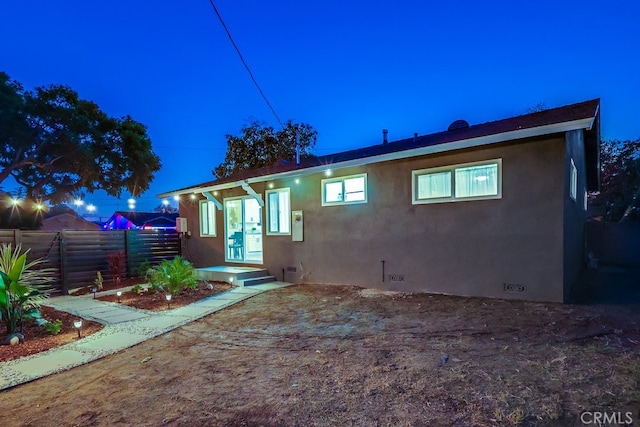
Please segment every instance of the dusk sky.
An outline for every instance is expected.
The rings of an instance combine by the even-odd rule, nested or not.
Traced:
[[[455,119],[465,119],[472,125],[525,113],[540,103],[549,108],[601,97],[602,138],[633,139],[640,137],[640,2],[633,0],[611,1],[540,0],[535,2],[491,1],[371,1],[215,0],[216,5],[259,84],[283,122],[290,119],[312,125],[319,133],[315,154],[321,155],[381,143],[383,127],[389,129],[389,140],[442,131]],[[139,198],[137,210],[150,210],[161,203],[156,194],[214,179],[210,171],[223,160],[226,148],[225,134],[236,134],[249,119],[259,119],[277,128],[278,123],[247,74],[208,0],[115,0],[104,2],[69,0],[5,0],[1,2],[0,69],[29,89],[48,84],[66,84],[113,116],[130,115],[145,125],[163,165],[147,192]],[[85,198],[96,205],[101,216],[108,217],[116,210],[127,210],[127,193],[119,201],[97,193]]]

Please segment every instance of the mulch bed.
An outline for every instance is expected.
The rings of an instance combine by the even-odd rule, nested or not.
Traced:
[[[62,322],[62,329],[60,333],[55,335],[51,335],[41,326],[34,324],[25,324],[24,329],[25,342],[18,345],[0,345],[0,362],[10,361],[25,356],[34,354],[78,340],[78,335],[73,323],[78,317],[68,313],[59,311],[49,307],[42,306],[40,310],[43,317],[52,323],[59,318]],[[101,324],[83,319],[81,334],[83,337],[97,332],[103,328]],[[6,331],[4,328],[0,330],[0,337],[6,336]]]
[[[170,305],[166,299],[167,292],[153,292],[151,289],[139,292],[128,291],[123,293],[119,298],[116,294],[113,294],[97,297],[98,300],[118,303],[139,309],[155,311],[163,311],[184,306],[207,297],[224,292],[234,287],[227,282],[199,281],[196,289],[187,289],[182,291],[170,300]]]

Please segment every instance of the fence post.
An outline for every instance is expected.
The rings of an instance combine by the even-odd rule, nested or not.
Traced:
[[[13,246],[15,247],[22,242],[22,235],[21,230],[17,229],[14,229]]]
[[[64,244],[65,238],[65,230],[61,230],[60,233],[59,245],[60,257],[60,265],[61,287],[61,291],[63,295],[68,294],[68,287],[66,269],[66,260]]]
[[[125,230],[124,231],[124,248],[126,267],[127,278],[128,278],[132,277],[131,270],[130,250],[129,245],[129,238],[130,238],[129,234],[131,230],[127,229]]]

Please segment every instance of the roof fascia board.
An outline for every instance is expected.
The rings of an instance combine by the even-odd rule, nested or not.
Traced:
[[[326,171],[328,169],[339,169],[356,166],[361,166],[381,162],[462,149],[494,144],[502,142],[564,132],[579,129],[591,130],[596,116],[587,118],[547,125],[511,131],[445,143],[362,158],[336,163],[317,166],[255,177],[240,181],[202,187],[196,187],[157,195],[161,198],[168,197],[175,195],[186,194],[197,192],[220,190],[241,187],[251,195],[244,187],[246,185],[271,180],[302,176]],[[262,198],[253,197],[263,204]]]

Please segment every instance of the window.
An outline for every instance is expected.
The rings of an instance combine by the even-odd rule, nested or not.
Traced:
[[[266,191],[267,207],[267,235],[279,235],[277,234],[287,235],[291,235],[290,222],[291,215],[290,202],[290,188],[285,188],[284,189],[268,190]]]
[[[571,159],[570,172],[570,196],[575,202],[577,199],[577,182],[578,176],[577,169],[576,167],[573,159]]]
[[[496,199],[501,198],[501,175],[502,159],[497,159],[488,161],[413,171],[412,177],[413,204],[449,202],[469,200]]]
[[[199,202],[200,214],[200,236],[205,237],[216,237],[216,221],[215,223],[216,209],[215,205],[212,201],[202,200]]]
[[[357,203],[367,203],[367,174],[360,174],[352,176],[328,179],[322,180],[322,205],[324,206]]]

